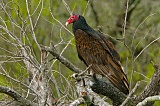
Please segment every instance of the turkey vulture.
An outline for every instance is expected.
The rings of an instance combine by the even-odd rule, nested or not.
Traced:
[[[109,41],[107,39],[104,35],[96,31],[89,26],[86,21],[84,17],[80,15],[74,14],[70,16],[66,22],[66,26],[69,24],[73,23],[73,27],[72,25],[74,36],[75,36],[76,46],[79,58],[84,62],[86,66],[91,66],[90,68],[92,69],[93,73],[99,74],[104,76],[108,78],[110,82],[122,92],[125,94],[128,94],[129,92],[129,86],[127,78],[121,66],[120,59],[120,57],[116,49],[113,44]]]

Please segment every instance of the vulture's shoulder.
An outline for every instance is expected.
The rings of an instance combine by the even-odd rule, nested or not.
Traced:
[[[99,43],[100,43],[103,48],[109,53],[114,60],[119,61],[120,61],[120,57],[119,54],[116,49],[113,43],[108,40],[106,36],[94,30],[90,30],[84,31],[80,29],[78,29],[77,31],[76,29],[75,35],[76,41],[78,40],[80,42],[83,40],[90,42],[92,40],[94,40],[94,43],[98,42]]]

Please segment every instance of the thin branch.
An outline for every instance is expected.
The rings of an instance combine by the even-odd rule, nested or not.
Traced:
[[[73,101],[69,106],[79,106],[80,104],[85,103],[85,101],[82,97],[80,98],[79,98]]]
[[[44,47],[45,50],[49,52],[57,59],[63,64],[67,67],[72,71],[76,73],[82,72],[82,70],[78,68],[65,58],[59,54],[56,50],[56,49],[52,43],[50,47]]]
[[[128,16],[127,18],[128,14],[128,10],[129,4],[129,0],[127,0],[126,7],[125,15],[124,19],[125,17],[124,21],[123,32],[123,38],[125,47],[129,50],[130,54],[131,52],[131,50],[126,43],[126,36],[125,38],[126,34],[125,36],[126,32],[127,22]]]
[[[29,20],[30,22],[31,30],[31,34],[36,44],[40,51],[41,49],[41,48],[37,40],[34,32],[34,28],[33,23],[31,18],[31,14],[30,13],[28,3],[29,5],[28,0],[26,0],[26,7],[28,15]]]
[[[60,54],[61,56],[63,53],[67,48],[71,42],[74,38],[70,39],[72,40],[69,40],[67,44],[63,49]]]
[[[135,100],[137,104],[142,101],[146,98],[151,96],[158,95],[160,92],[160,64],[158,65],[154,65],[155,71],[150,81],[145,88],[141,94],[137,96]]]
[[[146,98],[141,102],[140,102],[135,106],[143,106],[147,104],[148,102],[159,101],[160,101],[160,95],[154,95],[156,96],[151,96]]]
[[[151,14],[144,19],[138,26],[135,31],[133,37],[132,36],[131,48],[133,48],[133,42],[137,32],[140,26],[145,22],[146,22],[147,19],[156,14],[154,13],[152,14]]]
[[[133,52],[133,56],[134,55],[137,48],[142,41],[145,40],[146,37],[149,33],[153,27],[153,24],[152,26],[147,32],[143,38],[139,40],[139,41],[135,47]],[[135,61],[135,60],[134,59],[134,61]]]
[[[152,44],[160,39],[160,37],[159,37],[157,38],[151,42],[145,47],[144,47],[142,51],[141,49],[141,51],[136,57],[134,60],[135,62],[137,58],[142,54],[145,49],[146,49]]]
[[[51,15],[53,19],[57,22],[66,30],[72,35],[74,36],[74,34],[69,30],[64,26],[66,25],[63,25],[60,21],[56,19],[52,13],[50,6],[49,9]]]
[[[0,86],[0,92],[3,93],[4,93],[10,96],[16,100],[16,101],[20,103],[21,106],[38,106],[38,105],[28,100],[23,97],[17,92],[10,88],[6,87]]]
[[[125,39],[125,35],[126,31],[125,32],[127,22],[127,18],[128,8],[129,0],[127,0],[126,10],[125,15],[124,23],[123,32],[123,39]]]
[[[65,1],[66,0],[62,0],[63,3],[70,14],[71,16],[73,14],[72,11],[71,11],[69,6],[68,5]]]
[[[59,99],[61,97],[58,84],[54,75],[53,74],[52,72],[50,77],[49,75],[48,78],[48,79],[51,80],[51,83],[52,81],[55,86],[55,88]]]
[[[125,106],[125,105],[131,97],[135,91],[136,91],[140,84],[140,81],[138,81],[133,89],[129,94],[125,100],[120,106]]]
[[[87,0],[87,3],[82,15],[84,16],[86,9],[87,9],[90,2],[90,0]]]
[[[3,65],[0,65],[2,69],[3,70],[4,70],[5,74],[0,72],[0,75],[2,75],[12,80],[13,81],[18,83],[26,87],[31,90],[38,96],[40,95],[35,91],[35,90],[31,88],[27,85],[24,83],[23,83],[20,81],[16,79],[15,79],[9,75],[8,75],[2,66]]]
[[[43,9],[43,0],[41,0],[38,5],[36,9],[34,10],[36,11],[40,4],[41,1],[42,3],[41,4],[41,8],[36,21],[33,28],[34,31],[34,27],[35,28],[40,17]]]
[[[131,14],[132,16],[133,12],[140,2],[142,0],[126,0],[126,1],[123,7],[125,7],[125,12],[120,14],[119,14],[117,22],[116,20],[116,25],[118,29],[118,31],[116,30],[112,33],[117,33],[117,32],[121,34],[122,34],[123,37],[123,33],[124,27],[126,31],[127,28],[129,28],[129,26],[131,19],[130,21],[131,17]],[[127,27],[125,27],[124,26],[124,21],[127,25]],[[128,5],[128,7],[126,11],[126,9],[126,5]],[[126,13],[127,12],[127,16],[125,19]],[[123,20],[127,19],[126,20],[126,21]]]

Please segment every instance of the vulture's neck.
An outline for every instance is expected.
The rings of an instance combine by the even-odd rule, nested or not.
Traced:
[[[89,30],[93,30],[92,29],[87,23],[84,17],[83,16],[79,16],[79,19],[78,20],[74,22],[72,27],[73,29],[73,33],[75,33],[77,29],[80,29],[86,32]]]

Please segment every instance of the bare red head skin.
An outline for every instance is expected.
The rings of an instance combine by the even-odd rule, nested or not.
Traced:
[[[66,26],[67,26],[72,23],[78,20],[79,16],[80,15],[74,14],[70,16],[66,22]]]

